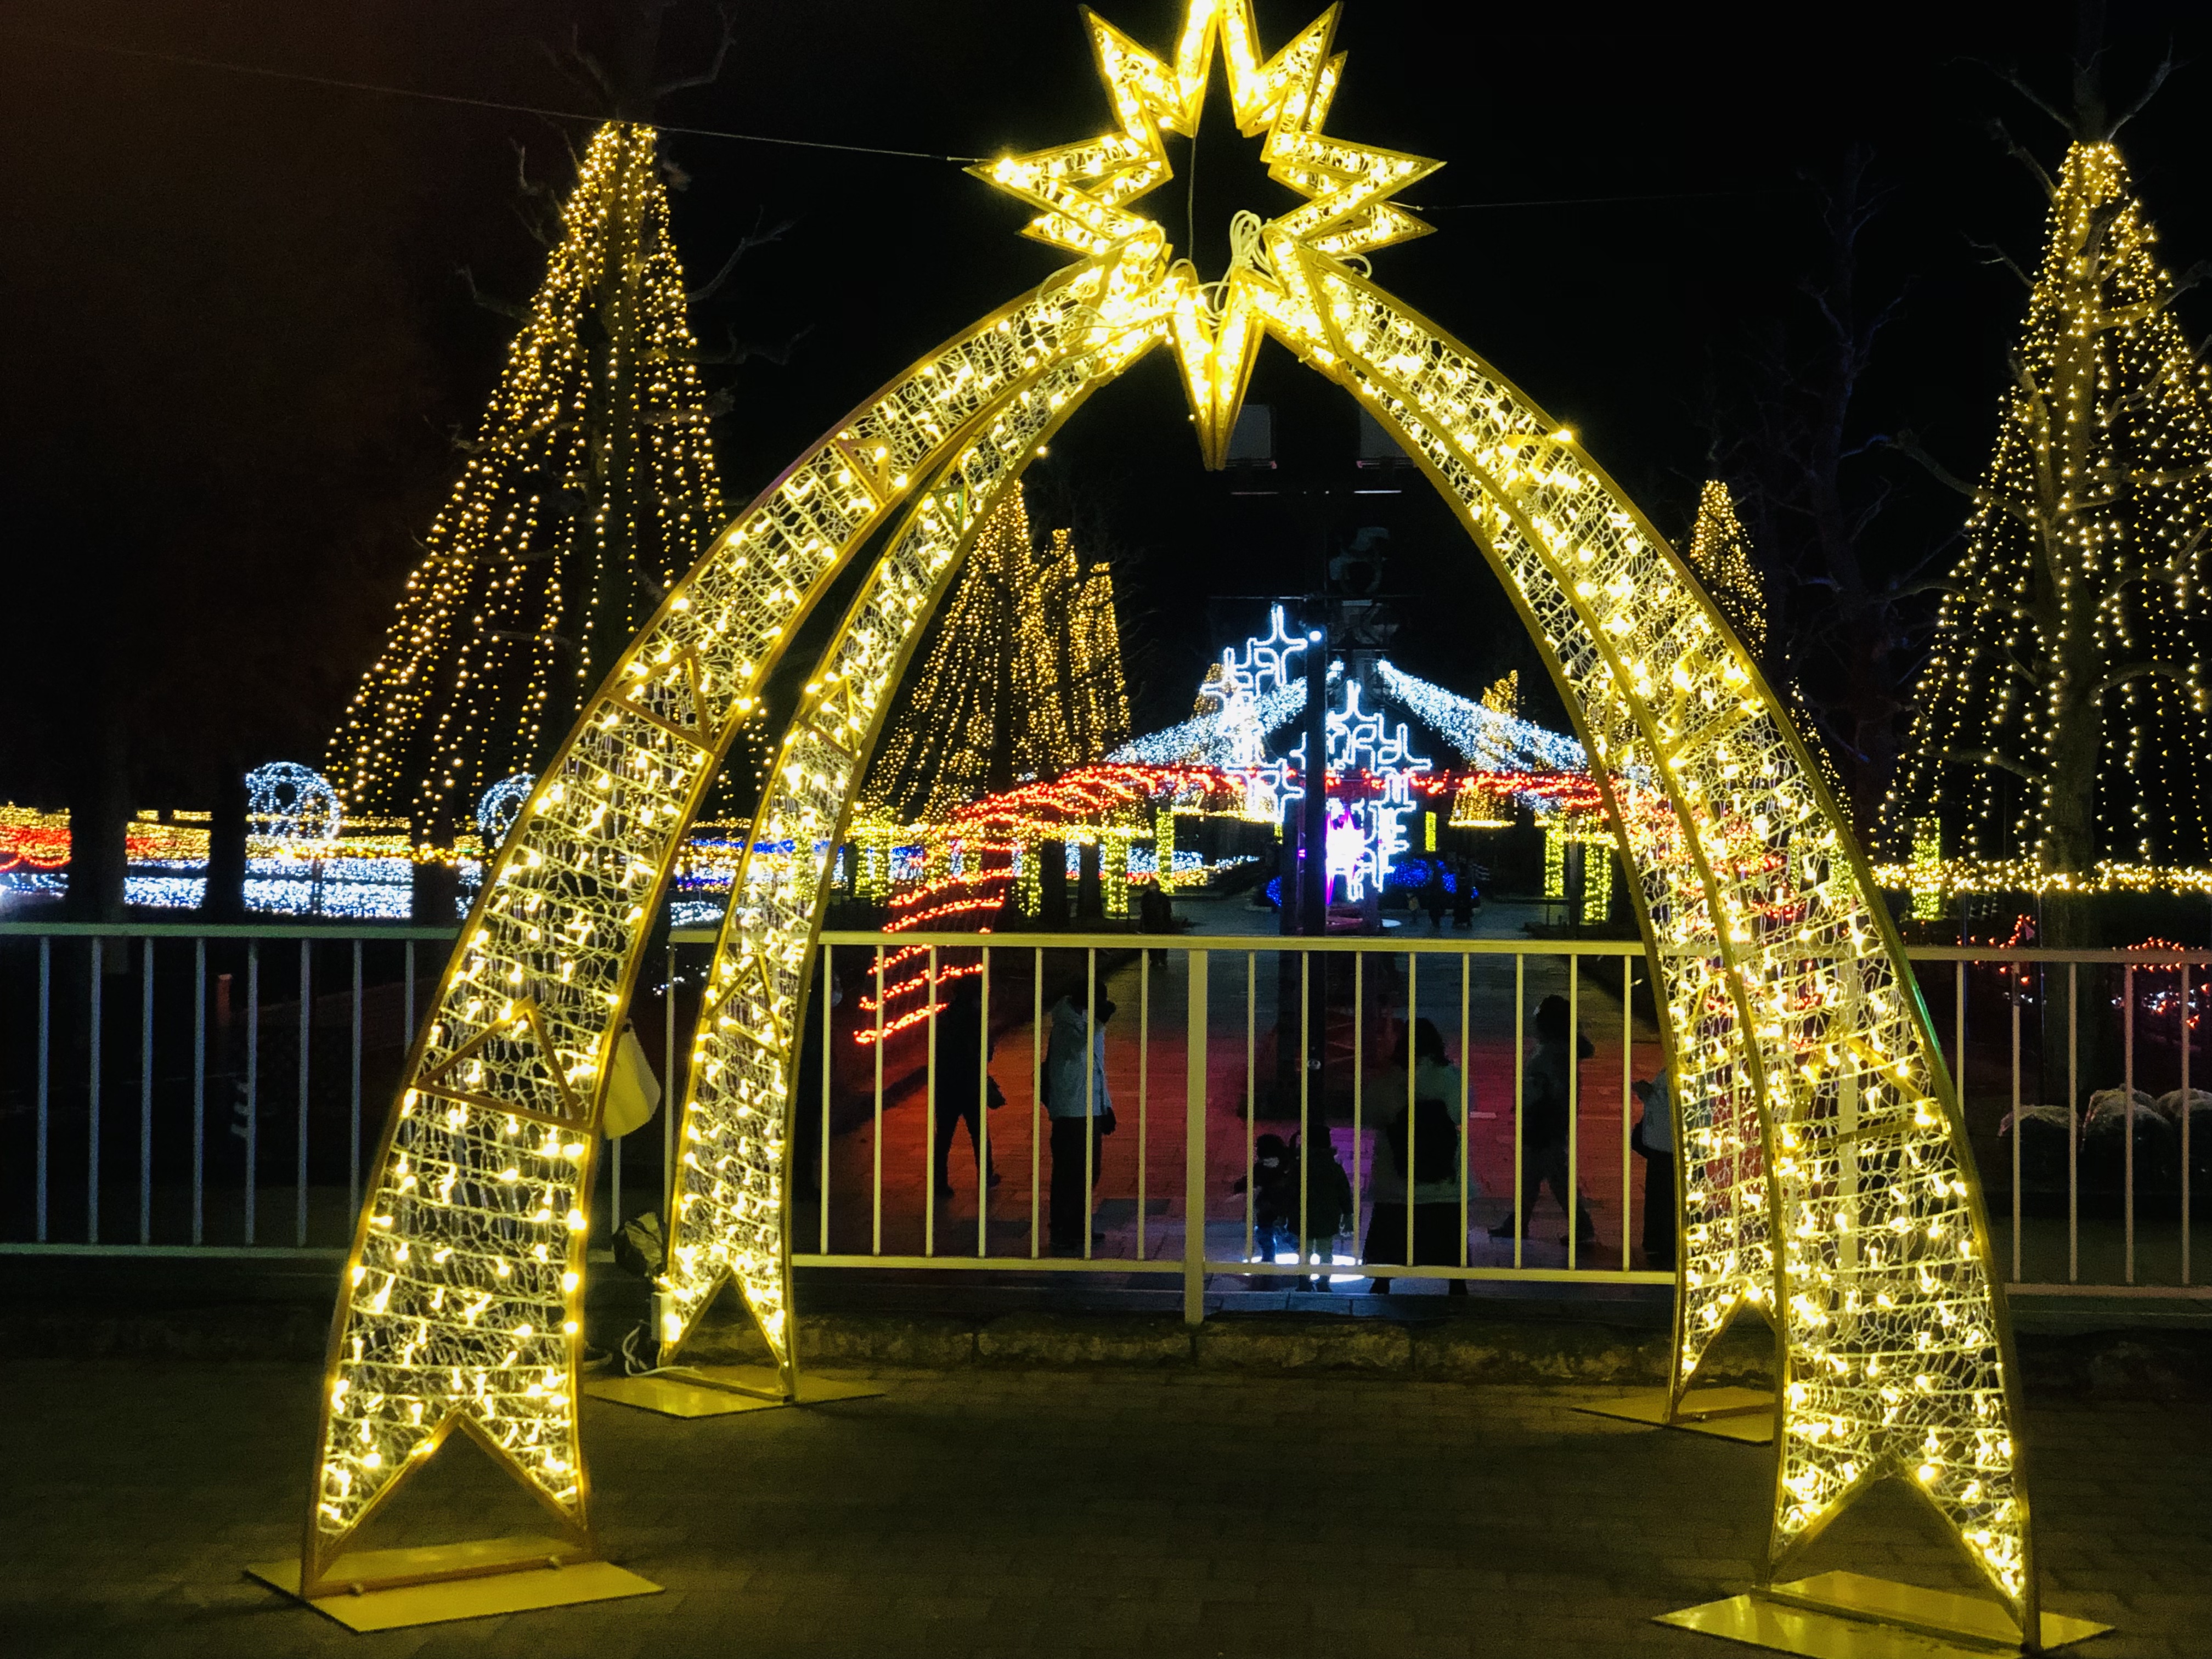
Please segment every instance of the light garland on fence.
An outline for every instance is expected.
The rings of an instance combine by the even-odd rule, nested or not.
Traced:
[[[2212,380],[2171,310],[2176,292],[2118,150],[2111,143],[2075,143],[2066,155],[2050,210],[2048,239],[2016,358],[2021,382],[2004,394],[1998,439],[1939,620],[1900,777],[1887,804],[1886,823],[1893,842],[1906,839],[1920,819],[1936,816],[1965,870],[2033,869],[2021,890],[2096,891],[2136,878],[2090,872],[2158,871],[2151,887],[2195,887],[2191,866],[2209,857],[2206,756],[2212,749],[2201,655],[2204,547],[2212,526]]]
[[[425,539],[428,554],[410,576],[385,644],[330,744],[328,765],[356,810],[402,813],[425,827],[453,819],[495,780],[538,766],[547,723],[560,732],[665,590],[688,569],[725,519],[710,441],[709,416],[651,128],[611,122],[593,134],[562,214],[563,230],[453,493]]]

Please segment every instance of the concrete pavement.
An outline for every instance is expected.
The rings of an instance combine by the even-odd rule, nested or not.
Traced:
[[[1771,1452],[1577,1413],[1575,1390],[1193,1370],[971,1370],[892,1374],[887,1398],[684,1424],[587,1401],[586,1438],[605,1542],[613,1557],[668,1588],[658,1597],[359,1638],[240,1577],[240,1565],[294,1547],[316,1394],[312,1365],[105,1361],[0,1363],[0,1457],[9,1498],[0,1550],[0,1648],[13,1655],[657,1656],[661,1655],[1707,1655],[1746,1651],[1648,1622],[1652,1614],[1744,1588],[1766,1524]],[[2051,1605],[2118,1625],[2084,1659],[2212,1651],[2212,1455],[2200,1403],[2045,1402],[2029,1414],[2035,1498]],[[532,1506],[458,1441],[440,1455],[373,1542],[424,1542],[530,1528]],[[1879,1501],[1838,1525],[1815,1563],[1966,1588],[1965,1569],[1906,1502]]]

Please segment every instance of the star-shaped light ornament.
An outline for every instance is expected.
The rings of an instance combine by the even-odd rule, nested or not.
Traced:
[[[1086,9],[1083,14],[1120,130],[1089,141],[1001,159],[969,170],[1041,210],[1024,234],[1143,276],[1114,289],[1108,326],[1154,326],[1165,317],[1207,467],[1223,467],[1262,332],[1270,331],[1302,355],[1328,355],[1330,331],[1316,299],[1311,273],[1315,261],[1354,262],[1373,250],[1428,233],[1431,228],[1389,198],[1443,163],[1328,137],[1323,127],[1346,59],[1330,51],[1341,6],[1332,6],[1272,58],[1261,62],[1250,0],[1188,0],[1172,65]],[[1129,206],[1172,176],[1161,132],[1196,136],[1216,45],[1224,58],[1235,118],[1245,137],[1267,135],[1261,155],[1272,178],[1309,199],[1272,221],[1243,211],[1231,218],[1231,265],[1221,282],[1203,283],[1189,259],[1176,259],[1162,227]]]

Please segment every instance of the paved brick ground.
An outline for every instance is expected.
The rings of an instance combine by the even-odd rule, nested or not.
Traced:
[[[613,1555],[668,1588],[653,1599],[359,1638],[240,1577],[239,1565],[291,1546],[312,1410],[313,1370],[293,1365],[0,1364],[0,1459],[9,1498],[0,1538],[0,1648],[11,1655],[519,1655],[619,1659],[635,1655],[1722,1655],[1735,1649],[1648,1623],[1650,1614],[1741,1589],[1765,1526],[1768,1452],[1577,1414],[1574,1392],[1193,1372],[976,1372],[897,1376],[886,1399],[686,1425],[587,1401],[587,1431],[605,1536]],[[2199,1405],[2038,1408],[2029,1427],[2051,1602],[2121,1625],[2084,1656],[2204,1655],[2212,1644],[2212,1457]],[[459,1444],[440,1455],[380,1542],[476,1535],[530,1522],[529,1511]],[[1819,1563],[1965,1584],[1947,1550],[1902,1503],[1862,1509]]]

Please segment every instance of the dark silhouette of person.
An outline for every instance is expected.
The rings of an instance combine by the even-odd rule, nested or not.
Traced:
[[[945,1008],[939,1014],[936,1037],[934,1166],[938,1199],[949,1200],[955,1192],[950,1176],[950,1156],[957,1127],[964,1121],[969,1135],[973,1161],[981,1168],[985,1163],[984,1101],[993,1109],[1003,1103],[1004,1096],[987,1070],[996,1042],[986,1030],[980,975],[969,975],[954,981]],[[1000,1184],[994,1166],[978,1182],[979,1188]]]
[[[1544,998],[1533,1019],[1538,1043],[1525,1064],[1523,1077],[1520,1210],[1523,1237],[1527,1236],[1535,1201],[1542,1186],[1548,1185],[1565,1212],[1574,1217],[1580,1244],[1596,1243],[1595,1222],[1569,1179],[1568,1151],[1571,1079],[1579,1063],[1595,1053],[1587,1038],[1571,1030],[1567,999],[1555,994]],[[1492,1237],[1511,1237],[1514,1227],[1510,1218],[1490,1231]]]
[[[1473,866],[1468,860],[1456,860],[1454,874],[1455,887],[1452,903],[1453,922],[1455,931],[1471,931],[1474,912],[1480,902],[1475,884]]]
[[[1455,1267],[1461,1266],[1461,1072],[1452,1065],[1443,1038],[1433,1021],[1420,1018],[1413,1026],[1414,1073],[1408,1103],[1407,1032],[1401,1026],[1392,1065],[1376,1080],[1370,1096],[1383,1128],[1376,1137],[1370,1191],[1374,1206],[1361,1259],[1367,1263]],[[1392,1280],[1384,1273],[1372,1280],[1373,1294],[1388,1294]],[[1467,1295],[1466,1280],[1449,1280],[1449,1294]],[[1407,1250],[1409,1201],[1412,1208],[1413,1255]],[[1468,1194],[1476,1197],[1481,1189],[1469,1171]]]
[[[1431,861],[1423,894],[1425,907],[1431,923],[1432,933],[1441,933],[1445,914],[1452,899],[1445,886],[1445,866],[1443,860],[1437,859]]]

